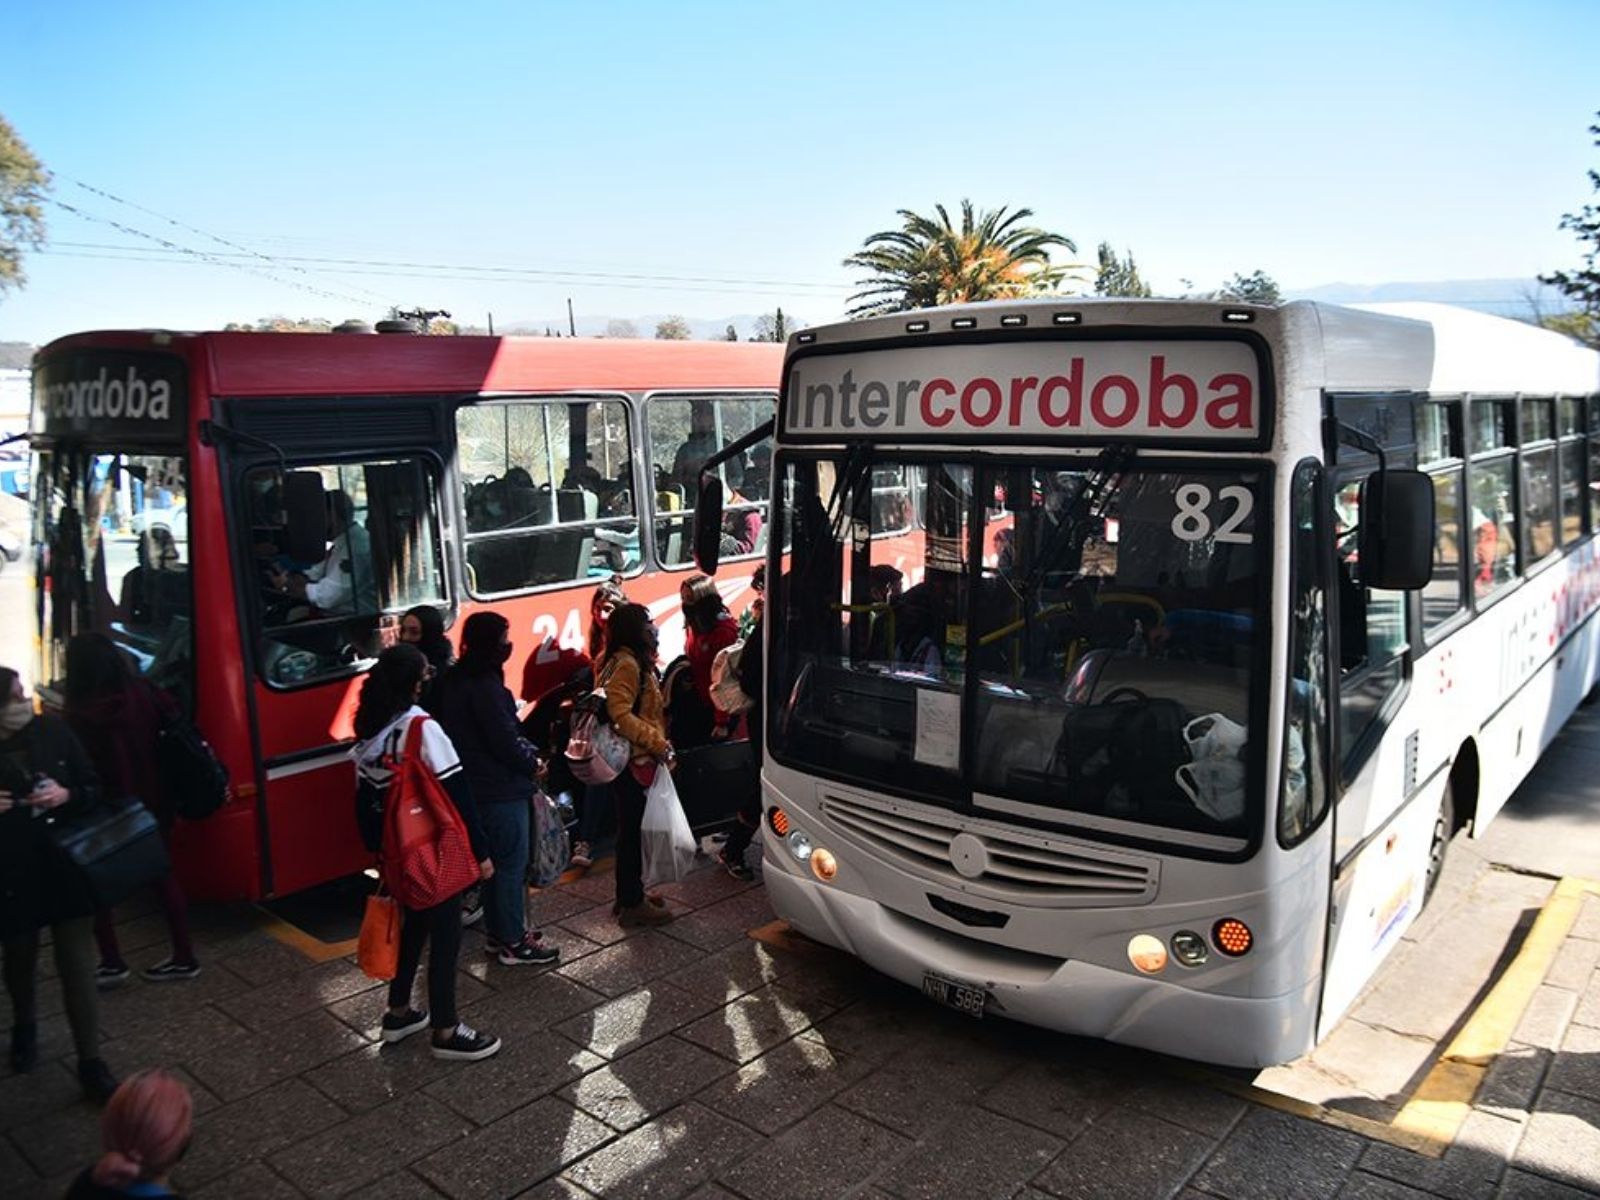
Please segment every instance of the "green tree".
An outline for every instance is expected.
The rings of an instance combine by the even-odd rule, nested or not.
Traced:
[[[51,176],[5,118],[0,115],[0,297],[9,289],[20,289],[27,280],[21,265],[24,247],[37,250],[44,244],[46,232],[42,203],[51,185]]]
[[[1132,252],[1127,252],[1126,257],[1120,260],[1109,243],[1101,242],[1098,248],[1098,270],[1095,286],[1096,294],[1111,297],[1149,298],[1152,294],[1150,287],[1141,279]]]
[[[751,340],[757,342],[785,343],[790,331],[790,323],[780,307],[772,313],[763,314],[757,318]]]
[[[677,315],[669,315],[657,323],[654,337],[659,340],[690,340],[691,332],[685,319]]]
[[[936,219],[908,210],[898,210],[903,227],[870,234],[859,251],[844,260],[844,265],[872,272],[851,299],[851,316],[867,316],[944,304],[1013,298],[1046,293],[1057,288],[1069,268],[1051,264],[1050,251],[1058,247],[1075,253],[1076,247],[1071,238],[1022,223],[1034,214],[1028,208],[975,211],[969,199],[961,203],[961,224],[955,227],[943,205],[935,205]]]
[[[1280,290],[1276,282],[1264,272],[1258,269],[1248,276],[1237,273],[1214,294],[1214,298],[1221,301],[1267,305],[1275,305],[1281,302]]]
[[[1580,305],[1580,314],[1584,319],[1575,326],[1577,336],[1591,345],[1600,346],[1600,203],[1590,202],[1577,211],[1564,214],[1559,227],[1575,234],[1582,248],[1579,268],[1571,271],[1559,270],[1540,276],[1541,282],[1555,286]],[[1587,173],[1593,191],[1600,196],[1600,170],[1591,168]],[[1587,129],[1595,137],[1595,146],[1600,147],[1600,120]]]

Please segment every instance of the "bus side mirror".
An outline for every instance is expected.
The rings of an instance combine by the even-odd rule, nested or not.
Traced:
[[[1424,587],[1432,578],[1434,538],[1434,488],[1432,478],[1419,470],[1389,469],[1376,472],[1362,484],[1361,513],[1358,541],[1361,582],[1364,587],[1392,590],[1412,590]]]
[[[694,520],[693,542],[695,562],[700,571],[707,575],[715,575],[719,563],[722,532],[723,504],[723,486],[720,478],[714,473],[702,472],[699,477],[698,492]]]

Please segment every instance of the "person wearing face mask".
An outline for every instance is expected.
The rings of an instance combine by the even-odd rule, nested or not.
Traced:
[[[454,649],[445,633],[444,619],[439,609],[431,605],[419,605],[408,610],[402,615],[398,632],[400,642],[413,645],[424,654],[431,670],[418,703],[423,709],[431,711],[433,691],[436,683],[455,662]]]
[[[118,1085],[100,1054],[93,926],[94,901],[86,881],[53,849],[43,814],[67,817],[92,809],[100,803],[100,787],[88,755],[64,721],[50,716],[36,716],[16,671],[0,667],[0,861],[0,948],[3,952],[4,982],[13,1013],[10,1049],[11,1070],[22,1074],[37,1065],[37,963],[43,926],[51,927],[54,956],[78,1060],[78,1079],[86,1095],[104,1104]]]
[[[514,698],[504,682],[504,668],[513,650],[507,619],[492,611],[476,612],[462,624],[461,658],[438,683],[434,695],[434,714],[458,752],[485,831],[495,875],[482,886],[487,947],[500,963],[509,966],[553,963],[560,951],[525,926],[525,885],[530,845],[530,806],[540,763],[534,746],[521,735]]]

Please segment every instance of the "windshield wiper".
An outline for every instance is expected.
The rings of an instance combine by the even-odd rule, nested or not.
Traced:
[[[1036,591],[1047,574],[1058,574],[1052,568],[1060,557],[1070,562],[1070,582],[1081,576],[1082,548],[1089,535],[1092,521],[1104,518],[1117,485],[1136,455],[1136,448],[1126,443],[1113,443],[1102,449],[1084,473],[1082,485],[1069,502],[1058,523],[1040,547],[1034,566],[1020,587],[1012,589],[1021,598]]]

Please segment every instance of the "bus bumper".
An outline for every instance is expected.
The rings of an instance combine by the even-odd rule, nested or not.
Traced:
[[[1202,1062],[1239,1067],[1263,1067],[1285,1062],[1309,1051],[1313,1045],[1317,1002],[1316,979],[1297,992],[1266,998],[1222,996],[1084,962],[1022,953],[950,932],[904,916],[872,900],[797,876],[769,865],[763,876],[774,910],[801,934],[852,954],[884,974],[920,990],[927,972],[985,989],[992,998],[988,1011],[1031,1025],[1080,1036],[1094,1037]]]

